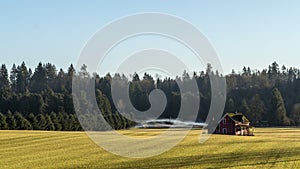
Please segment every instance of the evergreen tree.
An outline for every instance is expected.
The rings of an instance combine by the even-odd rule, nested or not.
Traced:
[[[74,114],[75,112],[75,107],[73,102],[73,98],[78,102],[78,100],[76,96],[74,94],[72,98],[72,95],[71,94],[65,93],[64,94],[63,102],[64,106],[63,106],[66,113],[70,114]],[[79,110],[79,107],[78,108]]]
[[[66,91],[66,82],[67,78],[66,80],[66,75],[64,71],[62,70],[64,69],[60,69],[60,71],[58,73],[57,77],[55,81],[56,87],[55,85],[54,91],[57,92],[62,93]]]
[[[57,116],[55,112],[51,112],[50,117],[51,117],[51,121],[53,122],[55,130],[57,131],[61,131],[62,129],[62,125],[60,123],[59,118],[58,120]]]
[[[45,66],[46,73],[47,87],[52,88],[50,89],[55,90],[56,88],[57,72],[55,65],[51,64],[52,63],[47,63]]]
[[[279,126],[289,125],[290,124],[289,120],[287,116],[285,105],[281,94],[279,90],[276,88],[275,87],[272,91],[271,102],[271,110],[269,118],[270,118],[270,122],[274,125]]]
[[[292,111],[290,114],[291,114],[290,116],[293,120],[293,121],[296,126],[300,126],[300,103],[296,103],[298,104],[294,104]]]
[[[8,111],[6,118],[7,126],[8,124],[8,129],[13,130],[17,129],[16,128],[16,124],[17,126],[16,121],[14,117],[10,111]]]
[[[234,100],[231,98],[229,98],[226,102],[225,108],[225,112],[236,112],[237,110],[235,106]]]
[[[47,128],[47,121],[44,115],[42,114],[38,114],[36,117],[38,124],[39,131],[40,130],[46,130]]]
[[[10,76],[11,90],[14,92],[16,92],[17,86],[17,68],[15,64],[13,64],[10,74]]]
[[[22,116],[19,112],[15,112],[14,115],[14,117],[16,121],[16,129],[19,130],[31,130],[32,128],[32,126],[30,122]]]
[[[33,113],[30,113],[28,117],[28,121],[31,123],[33,131],[34,130],[40,130],[37,118],[36,117]]]
[[[5,113],[3,118],[0,114],[2,121],[1,125],[5,116],[8,129],[25,129],[30,128],[24,124],[27,118],[33,129],[50,130],[82,130],[74,111],[83,113],[81,119],[91,123],[89,130],[98,129],[105,130],[101,123],[96,125],[98,116],[93,119],[94,114],[87,112],[86,107],[92,106],[89,101],[93,94],[85,93],[85,88],[89,88],[91,83],[95,82],[96,92],[96,99],[99,109],[103,113],[104,119],[116,129],[128,128],[134,126],[135,123],[127,119],[133,110],[127,105],[131,104],[138,110],[142,111],[150,109],[150,105],[148,96],[153,89],[161,89],[165,94],[167,98],[167,106],[160,118],[176,118],[179,111],[181,102],[188,100],[187,96],[192,98],[194,94],[188,95],[188,91],[180,91],[178,84],[187,84],[191,78],[196,80],[200,93],[201,100],[197,118],[197,121],[205,121],[210,108],[211,100],[211,92],[210,77],[216,76],[220,77],[219,72],[212,70],[212,65],[208,64],[206,71],[196,72],[191,76],[185,71],[180,78],[179,76],[173,79],[170,77],[162,78],[157,75],[156,81],[146,72],[142,79],[135,72],[130,82],[125,75],[117,73],[112,76],[108,73],[103,77],[93,72],[91,77],[84,64],[77,75],[72,64],[66,73],[61,69],[57,74],[55,65],[48,63],[47,64],[39,63],[34,72],[27,68],[24,62],[19,66],[13,65],[9,75],[5,65],[0,65],[0,112]],[[230,112],[241,111],[254,123],[258,121],[269,120],[272,125],[288,125],[290,121],[299,126],[298,104],[300,101],[300,72],[298,68],[280,66],[275,62],[267,68],[260,71],[245,67],[238,74],[236,70],[231,74],[226,76],[228,95],[224,112]],[[116,82],[119,88],[124,91],[128,90],[126,84],[130,83],[129,90],[130,103],[124,103],[121,98],[117,103],[113,103],[111,92],[112,79]],[[86,87],[77,95],[72,96],[72,78],[86,78],[87,82],[81,86],[73,86],[76,87]],[[124,118],[118,111],[128,113]],[[273,91],[270,96],[270,91],[274,88],[278,88]],[[10,112],[19,112],[12,116]],[[121,106],[122,110],[118,110]]]
[[[46,124],[45,129],[50,131],[54,131],[55,130],[55,126],[54,123],[53,123],[51,118],[50,115],[46,115],[45,118]]]
[[[9,91],[10,88],[9,83],[8,71],[5,64],[2,64],[0,70],[0,88],[1,90],[5,90]]]
[[[76,115],[72,115],[74,116],[74,125],[73,130],[76,131],[82,131],[83,130],[81,125]]]
[[[76,75],[75,69],[74,68],[72,64],[71,64],[69,68],[68,69],[67,77],[66,82],[66,87],[67,91],[71,93],[72,89],[72,80],[74,75]]]
[[[67,125],[66,119],[65,118],[62,112],[58,112],[56,116],[56,118],[59,124],[61,124],[61,130],[66,131]]]
[[[4,130],[8,129],[8,126],[6,120],[6,116],[0,112],[0,130]]]
[[[24,62],[22,62],[21,66],[18,66],[17,69],[16,87],[16,92],[19,93],[23,93],[23,95],[26,91],[27,92],[28,85],[29,79],[30,78],[29,75],[28,70]]]
[[[259,123],[259,121],[261,121],[265,111],[264,108],[265,107],[263,101],[261,99],[259,94],[257,94],[253,96],[250,101],[250,107],[249,105],[251,114],[250,117],[251,117],[253,122],[255,123]]]
[[[46,89],[47,87],[47,72],[45,66],[43,66],[41,62],[40,62],[35,70],[35,71],[32,77],[31,84],[31,91],[35,93],[39,93]]]
[[[64,114],[64,121],[65,119],[64,124],[65,124],[64,127],[65,125],[65,130],[68,131],[73,131],[74,129],[74,127],[75,119],[73,114],[67,115],[69,114]]]
[[[20,98],[19,106],[21,107],[17,110],[23,113],[24,115],[28,115],[30,113],[34,113],[36,115],[43,112],[44,108],[44,102],[42,96],[40,94],[36,94],[35,92],[35,94],[31,94],[23,95],[24,96]]]
[[[244,99],[243,98],[240,110],[240,112],[244,114],[249,118],[251,116],[250,111],[250,109],[248,105],[246,100]]]

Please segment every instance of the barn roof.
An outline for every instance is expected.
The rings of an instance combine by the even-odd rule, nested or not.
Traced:
[[[223,117],[222,119],[227,115],[233,120],[237,122],[244,123],[249,123],[250,122],[247,118],[246,116],[241,113],[226,113]]]

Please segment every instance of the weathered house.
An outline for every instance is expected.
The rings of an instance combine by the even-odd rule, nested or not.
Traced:
[[[254,127],[250,125],[250,121],[241,113],[226,113],[221,119],[218,123],[218,125],[214,133],[219,134],[239,135],[243,135],[247,136],[254,135]]]

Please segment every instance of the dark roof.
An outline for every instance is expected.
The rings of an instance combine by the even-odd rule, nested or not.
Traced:
[[[254,127],[248,124],[236,124],[236,126],[245,127],[252,128]]]
[[[249,123],[250,122],[246,117],[246,116],[241,113],[226,113],[224,117],[227,115],[233,120],[237,122],[245,123]]]

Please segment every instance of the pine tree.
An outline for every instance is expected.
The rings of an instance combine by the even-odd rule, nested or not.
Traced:
[[[10,111],[8,111],[6,118],[7,126],[8,124],[8,129],[13,130],[17,129],[16,128],[16,124],[17,126],[16,121],[14,117]]]
[[[270,118],[270,122],[274,125],[279,126],[289,125],[290,123],[289,119],[288,119],[286,111],[285,104],[283,100],[282,96],[280,92],[277,88],[275,88],[272,90],[271,103],[271,110],[269,118]]]
[[[26,66],[24,62],[22,62],[21,66],[18,66],[17,69],[16,86],[16,92],[18,93],[22,93],[23,95],[26,91],[27,93],[29,78],[30,78],[27,67]]]
[[[15,64],[14,63],[11,69],[10,75],[11,89],[13,92],[16,92],[17,84],[17,68]]]
[[[31,82],[31,91],[35,93],[39,93],[44,90],[46,89],[47,85],[47,74],[45,66],[43,66],[41,62],[40,62],[35,70],[35,71],[32,77]]]
[[[58,112],[56,115],[58,123],[61,125],[61,129],[62,131],[66,131],[67,123],[66,125],[66,120],[62,112]]]
[[[52,118],[48,115],[45,116],[46,124],[45,129],[50,131],[54,131],[55,130],[55,126],[51,119]]]
[[[240,110],[240,112],[244,114],[248,117],[250,117],[250,109],[248,105],[246,100],[244,99],[243,98]]]
[[[31,130],[32,128],[32,126],[30,122],[22,116],[19,112],[15,112],[14,115],[14,117],[16,121],[16,129],[19,130]]]
[[[50,114],[51,120],[53,123],[56,131],[61,131],[62,129],[62,125],[60,123],[60,121],[59,121],[55,112],[51,112]]]
[[[291,114],[292,115],[290,115],[293,120],[293,121],[296,126],[300,126],[300,103],[296,103],[298,104],[294,104]]]
[[[232,98],[229,98],[226,102],[225,108],[225,112],[236,112],[236,109],[234,101]]]
[[[33,113],[30,113],[28,117],[28,121],[31,123],[33,130],[39,130],[40,129],[38,123],[38,121],[36,117]]]
[[[42,114],[38,114],[36,118],[38,123],[38,126],[39,130],[46,130],[47,128],[47,122],[45,116]]]
[[[0,86],[1,96],[4,97],[8,97],[10,88],[9,83],[8,71],[5,64],[2,64],[0,70]]]
[[[6,120],[6,116],[0,112],[0,128],[1,130],[5,130],[9,128],[8,127]]]
[[[250,101],[250,106],[249,106],[251,114],[252,119],[254,123],[259,123],[259,121],[261,121],[265,111],[264,108],[265,107],[263,101],[261,99],[259,94],[257,94],[253,96]]]

